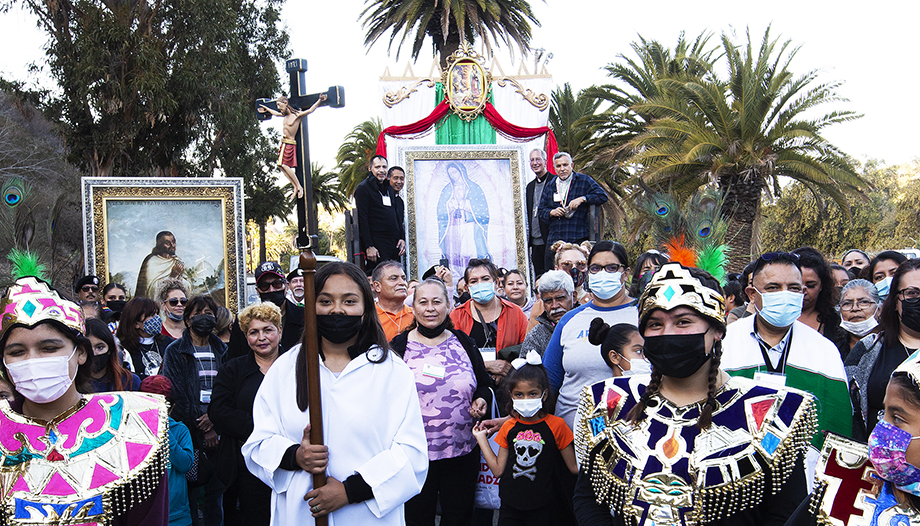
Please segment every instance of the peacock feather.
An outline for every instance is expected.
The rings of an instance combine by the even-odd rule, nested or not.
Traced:
[[[681,222],[681,215],[678,208],[669,195],[658,193],[654,193],[647,198],[643,203],[643,208],[650,217],[654,235],[656,239],[663,240],[669,239],[680,234],[683,230]]]
[[[652,231],[657,244],[668,254],[670,260],[691,267],[697,267],[708,272],[721,282],[724,278],[728,247],[724,243],[727,230],[727,223],[721,216],[723,198],[717,188],[704,188],[693,195],[681,208],[669,196],[646,189],[646,196],[642,203],[642,208],[653,224]]]

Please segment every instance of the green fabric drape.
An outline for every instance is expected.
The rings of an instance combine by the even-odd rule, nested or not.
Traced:
[[[457,144],[496,144],[496,132],[489,123],[481,114],[471,121],[467,122],[451,112],[436,130],[436,144],[452,145]],[[443,83],[436,83],[436,103],[440,103],[444,98],[445,89]],[[492,97],[490,92],[489,100],[491,103]]]

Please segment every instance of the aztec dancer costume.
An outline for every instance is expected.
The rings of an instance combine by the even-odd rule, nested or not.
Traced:
[[[575,429],[576,454],[581,468],[579,485],[587,477],[597,504],[609,507],[615,524],[684,526],[704,524],[783,524],[806,494],[804,472],[801,457],[815,429],[816,416],[813,397],[795,389],[764,387],[748,379],[732,377],[716,390],[711,426],[701,431],[699,424],[702,402],[678,408],[656,391],[648,401],[643,419],[633,425],[625,417],[645,392],[649,376],[614,377],[584,388]],[[666,264],[655,275],[639,301],[641,320],[654,310],[687,307],[720,324],[724,318],[724,300],[718,292],[703,285],[680,264]]]
[[[33,419],[20,413],[22,400],[0,402],[0,523],[13,526],[53,525],[112,526],[121,524],[140,525],[165,525],[168,521],[168,495],[164,480],[168,462],[167,409],[162,397],[150,394],[119,392],[86,395],[73,407],[49,422]],[[32,277],[20,278],[7,292],[1,304],[3,337],[14,327],[32,328],[42,322],[83,334],[83,318],[78,305],[63,299],[44,282]]]

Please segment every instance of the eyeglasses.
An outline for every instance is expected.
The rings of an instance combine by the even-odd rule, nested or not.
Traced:
[[[189,300],[186,298],[171,298],[167,300],[167,302],[170,306],[174,307],[181,304],[183,307],[187,304]]]
[[[81,287],[81,291],[85,293],[86,292],[96,292],[99,290],[99,286],[85,285]]]
[[[838,311],[849,311],[860,310],[858,311],[866,310],[878,304],[876,302],[869,299],[861,299],[856,301],[845,301],[840,303],[837,308]]]
[[[908,287],[901,290],[897,293],[900,300],[911,300],[915,299],[920,298],[920,290],[916,287]]]
[[[262,292],[267,292],[271,290],[282,290],[286,283],[282,280],[278,279],[273,281],[264,281],[257,284],[257,289]]]
[[[588,267],[588,272],[592,274],[596,274],[603,270],[609,273],[616,273],[623,269],[627,268],[625,265],[615,264],[611,264],[602,266],[597,264],[593,264]]]
[[[571,262],[573,261],[561,261],[559,264],[561,268],[566,269],[564,270],[569,270],[574,267],[582,271],[586,270],[587,266],[587,262],[585,261]]]

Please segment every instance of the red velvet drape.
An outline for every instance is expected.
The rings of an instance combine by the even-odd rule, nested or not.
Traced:
[[[529,128],[521,127],[510,123],[499,114],[492,104],[487,102],[483,114],[493,128],[507,138],[521,142],[528,142],[542,135],[546,134],[547,170],[551,173],[555,173],[552,164],[553,156],[558,152],[558,147],[554,133],[549,127]],[[397,136],[416,135],[425,133],[449,112],[450,108],[449,102],[445,97],[428,116],[412,124],[388,127],[381,132],[378,138],[376,154],[386,156],[386,135]]]
[[[549,127],[529,128],[521,127],[510,123],[503,118],[495,109],[491,103],[486,103],[485,109],[483,114],[490,124],[500,133],[507,138],[512,139],[520,140],[520,142],[527,142],[541,135],[546,134],[547,171],[550,173],[555,174],[552,164],[553,156],[558,152],[558,147],[554,133]]]
[[[386,135],[416,135],[426,132],[448,113],[450,106],[446,97],[442,102],[437,105],[429,116],[411,124],[400,126],[391,126],[384,129],[379,135],[376,154],[386,157],[387,153],[386,146]]]

